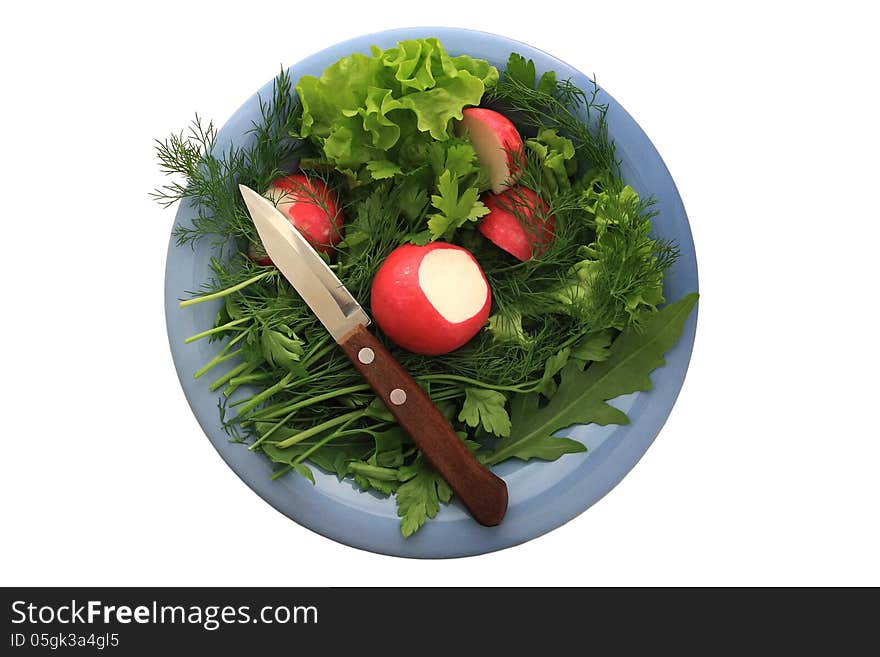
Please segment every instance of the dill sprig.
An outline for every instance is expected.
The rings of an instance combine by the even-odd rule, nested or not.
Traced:
[[[241,238],[252,244],[259,243],[253,223],[240,201],[238,183],[263,190],[283,173],[283,168],[289,166],[301,144],[289,135],[300,112],[299,104],[292,92],[290,73],[283,70],[274,81],[271,101],[260,99],[260,120],[255,122],[249,132],[250,146],[232,145],[221,151],[217,148],[217,131],[212,121],[206,122],[197,114],[188,128],[163,140],[156,140],[156,153],[161,171],[175,178],[152,192],[151,196],[164,207],[179,201],[187,202],[196,213],[190,225],[178,224],[173,231],[179,246],[187,244],[206,236],[213,236],[217,247],[227,244],[229,237]]]

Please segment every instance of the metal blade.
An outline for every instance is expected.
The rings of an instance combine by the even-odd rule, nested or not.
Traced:
[[[259,234],[267,254],[331,334],[336,341],[358,325],[366,326],[371,322],[369,318],[324,260],[273,204],[270,200],[244,185],[239,185],[242,195]]]

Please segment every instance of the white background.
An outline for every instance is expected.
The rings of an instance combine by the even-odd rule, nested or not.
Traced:
[[[0,15],[2,221],[3,449],[0,459],[0,583],[7,585],[317,585],[880,584],[880,413],[877,310],[878,203],[877,39],[867,3],[730,3],[578,3],[580,15],[560,3],[381,1],[345,7],[339,3],[56,3],[3,3]],[[531,43],[591,74],[629,110],[656,144],[678,185],[689,214],[699,257],[702,298],[694,358],[681,396],[658,440],[629,476],[601,502],[567,525],[528,544],[474,559],[422,562],[378,556],[333,543],[293,523],[261,501],[226,467],[200,431],[177,382],[165,334],[162,295],[165,251],[174,213],[154,205],[146,195],[160,181],[151,142],[183,127],[196,111],[223,124],[241,102],[285,65],[348,37],[392,27],[434,24],[484,29]]]

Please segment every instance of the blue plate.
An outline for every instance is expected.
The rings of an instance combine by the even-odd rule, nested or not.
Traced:
[[[209,279],[210,244],[204,243],[178,248],[172,239],[168,249],[165,288],[166,318],[170,345],[178,375],[189,403],[203,430],[226,462],[249,487],[278,510],[300,524],[327,537],[355,547],[385,554],[423,558],[444,558],[480,554],[512,546],[544,534],[577,516],[611,490],[639,460],[658,434],[672,408],[684,380],[694,341],[697,313],[690,316],[681,339],[667,355],[667,364],[653,373],[654,390],[618,398],[612,403],[626,412],[633,422],[626,426],[575,426],[564,433],[588,446],[588,453],[566,455],[556,462],[503,463],[494,470],[507,481],[510,495],[508,515],[498,528],[486,528],[476,524],[457,503],[446,506],[414,536],[406,540],[400,534],[394,501],[359,492],[348,482],[314,468],[316,485],[292,474],[272,482],[270,461],[230,441],[219,425],[218,400],[204,379],[193,380],[193,373],[216,354],[220,345],[203,340],[187,345],[183,339],[211,327],[219,304],[204,303],[180,310],[177,301]],[[625,110],[603,91],[598,101],[608,104],[609,130],[617,145],[625,179],[643,196],[653,195],[660,213],[655,225],[656,234],[677,241],[683,256],[666,280],[665,295],[672,301],[698,289],[697,267],[692,237],[682,202],[668,170],[649,139]],[[304,74],[320,75],[323,69],[342,57],[355,52],[369,53],[371,44],[387,49],[403,39],[437,36],[451,54],[469,54],[503,68],[512,50],[534,60],[539,73],[554,69],[561,79],[570,77],[577,86],[588,89],[592,84],[587,76],[542,51],[501,36],[455,28],[410,28],[385,31],[349,40],[311,56],[292,67],[294,81]],[[259,118],[258,94],[271,99],[271,80],[240,108],[219,133],[217,148],[246,143],[251,122]],[[193,216],[192,209],[182,204],[175,221],[186,225]]]

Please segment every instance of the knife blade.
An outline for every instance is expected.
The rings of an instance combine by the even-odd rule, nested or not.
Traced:
[[[355,367],[428,460],[446,481],[474,518],[483,525],[498,525],[506,512],[508,500],[506,484],[477,461],[427,395],[387,349],[366,328],[370,323],[370,318],[321,256],[275,206],[273,202],[247,186],[239,185],[241,193],[268,256],[318,318],[349,358]]]
[[[241,192],[267,254],[275,265],[293,286],[336,341],[359,324],[365,326],[370,325],[370,319],[327,264],[298,231],[281,213],[270,200],[246,186],[239,185]]]

